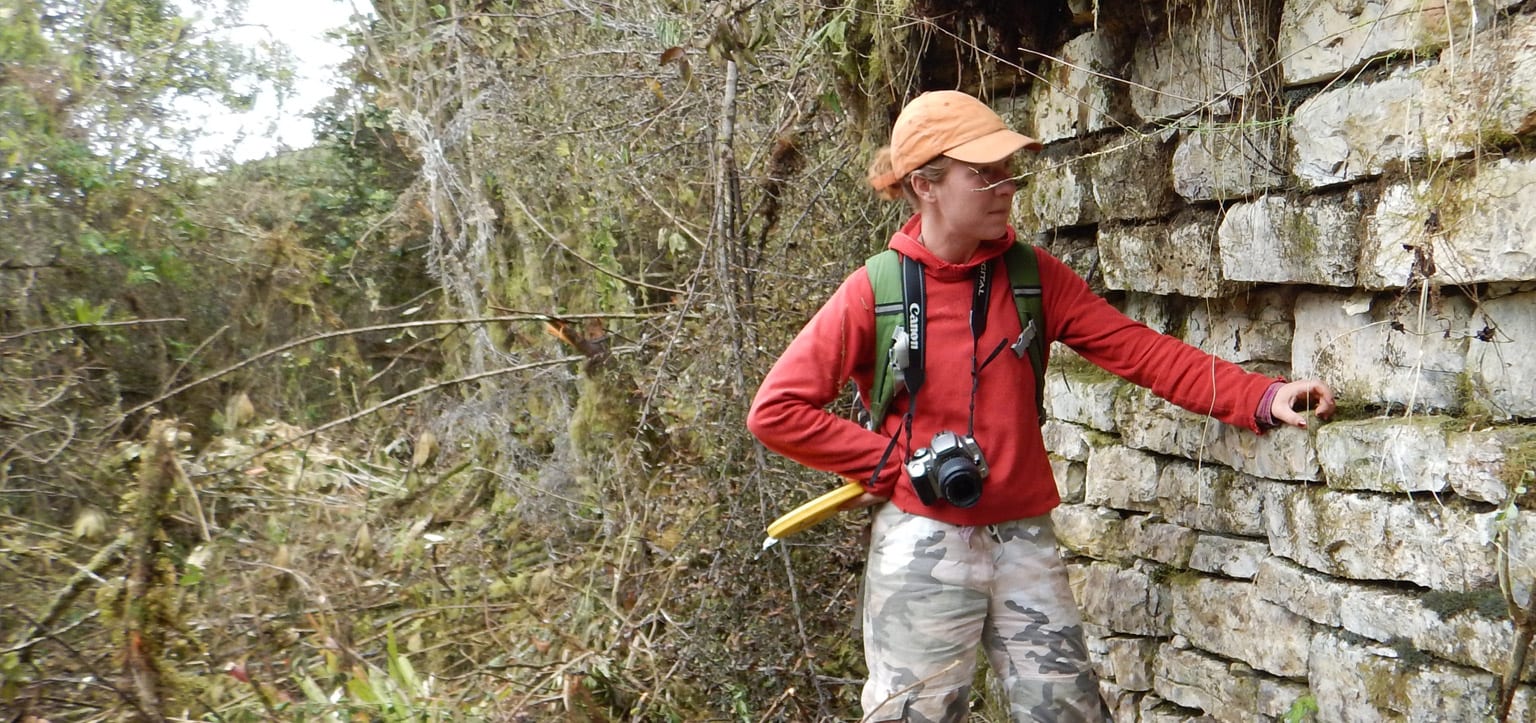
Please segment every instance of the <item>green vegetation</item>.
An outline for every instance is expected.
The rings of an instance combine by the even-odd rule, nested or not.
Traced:
[[[896,13],[652,2],[598,10],[564,4],[375,2],[373,20],[352,29],[352,83],[316,114],[316,147],[242,165],[200,170],[180,155],[195,133],[173,109],[187,95],[241,107],[290,72],[272,60],[208,40],[206,29],[163,0],[112,0],[75,7],[11,0],[0,6],[0,233],[36,276],[0,275],[0,422],[28,421],[0,447],[0,517],[7,559],[28,572],[7,597],[0,706],[57,720],[186,715],[213,720],[534,718],[692,720],[727,709],[804,720],[854,708],[857,689],[824,681],[860,675],[848,583],[860,557],[855,534],[825,525],[791,558],[757,552],[764,516],[829,484],[821,476],[759,462],[740,423],[750,391],[777,349],[855,262],[879,244],[897,211],[865,193],[849,149],[878,143],[850,113],[883,121],[895,97],[869,46],[894,59],[913,28]],[[131,481],[173,464],[183,469],[158,515],[145,515]],[[151,424],[180,428],[174,448],[143,443]],[[224,19],[239,9],[209,0],[194,6]]]
[[[1295,699],[1281,720],[1285,723],[1304,723],[1308,721],[1315,720],[1315,716],[1319,711],[1315,696],[1308,694]]]

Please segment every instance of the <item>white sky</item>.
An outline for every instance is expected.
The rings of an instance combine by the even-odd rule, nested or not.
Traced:
[[[328,31],[347,24],[354,12],[371,14],[371,9],[365,1],[341,0],[249,0],[243,26],[228,30],[228,38],[234,42],[254,46],[275,40],[286,45],[294,58],[295,72],[294,93],[280,109],[272,92],[261,93],[252,112],[242,114],[190,104],[186,105],[193,124],[210,133],[210,137],[193,148],[194,156],[201,161],[212,161],[228,148],[237,162],[266,156],[281,148],[303,148],[312,144],[312,121],[304,116],[334,91],[337,65],[347,58],[347,48],[325,36]],[[183,7],[184,15],[197,16],[196,9]],[[205,29],[209,21],[205,18],[198,23]]]

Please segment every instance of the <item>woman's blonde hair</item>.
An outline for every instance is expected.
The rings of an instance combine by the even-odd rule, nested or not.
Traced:
[[[916,176],[932,181],[938,181],[953,161],[947,156],[939,155],[920,166],[893,184],[875,189],[877,194],[883,199],[892,200],[904,198],[913,209],[917,209],[917,197],[911,185],[911,177]],[[891,173],[893,169],[892,156],[890,146],[878,149],[867,173],[870,178],[876,178]]]

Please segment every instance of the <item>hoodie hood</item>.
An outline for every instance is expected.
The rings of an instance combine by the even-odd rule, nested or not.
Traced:
[[[938,279],[951,280],[972,275],[976,267],[1002,256],[1015,242],[1017,231],[1010,225],[1003,236],[981,242],[968,260],[957,264],[940,259],[918,240],[921,235],[922,219],[920,214],[915,214],[893,236],[887,247],[920,262],[930,275]]]

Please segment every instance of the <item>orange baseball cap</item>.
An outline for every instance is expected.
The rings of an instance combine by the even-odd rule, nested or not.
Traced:
[[[1044,147],[1039,141],[1011,130],[994,111],[980,100],[964,92],[948,90],[923,93],[905,105],[893,126],[889,148],[891,168],[883,173],[870,175],[868,180],[875,189],[883,190],[898,184],[908,174],[940,155],[944,155],[963,162],[984,164],[999,161],[1022,149],[1039,150]]]

